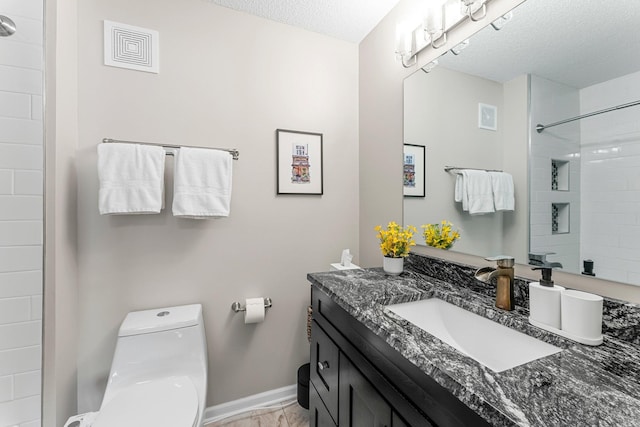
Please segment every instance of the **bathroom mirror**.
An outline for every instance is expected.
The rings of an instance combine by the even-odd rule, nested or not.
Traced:
[[[498,31],[490,25],[472,37],[468,46],[457,55],[447,52],[438,59],[439,64],[429,73],[419,70],[404,81],[404,143],[426,146],[426,197],[404,199],[404,223],[418,225],[450,220],[463,235],[450,250],[481,256],[504,254],[514,255],[518,263],[526,264],[528,251],[555,252],[548,259],[563,263],[563,271],[582,274],[585,260],[593,260],[593,273],[599,278],[640,285],[640,119],[640,105],[621,109],[613,108],[640,100],[640,39],[637,35],[637,24],[640,20],[640,1],[604,2],[597,0],[564,3],[551,0],[529,0],[514,9],[512,18]],[[516,210],[473,216],[454,201],[455,171],[445,172],[445,166],[499,170],[512,174],[515,185]],[[536,131],[536,124],[546,125],[609,108],[613,111]],[[496,114],[483,118],[483,111]]]

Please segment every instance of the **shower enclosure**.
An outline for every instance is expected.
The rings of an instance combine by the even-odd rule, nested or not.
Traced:
[[[43,56],[43,0],[0,0],[0,427],[39,427],[41,423],[41,386],[43,254]]]
[[[640,72],[635,72],[585,87],[575,88],[531,75],[530,217],[530,248],[532,252],[554,252],[553,260],[561,262],[565,271],[599,277],[605,279],[640,285],[640,213],[640,123],[637,119],[640,109]],[[539,124],[546,125],[545,129],[535,128]]]

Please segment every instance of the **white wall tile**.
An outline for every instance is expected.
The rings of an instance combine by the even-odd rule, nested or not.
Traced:
[[[0,129],[3,129],[0,133],[0,142],[16,144],[22,144],[43,145],[43,127],[41,122],[28,119],[24,119],[4,118],[0,117]]]
[[[0,170],[0,195],[9,195],[13,194],[13,170]]]
[[[41,349],[39,345],[38,346],[28,347],[16,349],[0,351],[0,376],[32,371],[40,369],[41,355]]]
[[[14,398],[18,399],[26,397],[38,395],[40,393],[41,383],[41,370],[36,370],[38,371],[34,371],[15,375],[14,380]]]
[[[30,321],[26,322],[0,325],[0,350],[6,350],[27,347],[37,345],[41,342],[41,321]]]
[[[4,39],[2,43],[0,43],[0,65],[4,65],[16,67],[25,68],[36,70],[42,70],[43,52],[42,47],[36,44],[31,44],[9,39]]]
[[[14,173],[14,194],[19,195],[42,195],[44,184],[42,171],[38,171],[16,170]]]
[[[31,119],[34,120],[43,121],[43,97],[38,95],[31,95]]]
[[[24,246],[22,247],[0,247],[0,272],[22,271],[37,270],[42,268],[42,259],[43,255],[41,246]]]
[[[41,220],[43,216],[42,207],[42,196],[4,196],[0,195],[0,221],[11,220]]]
[[[26,18],[19,16],[13,16],[15,17],[14,21],[19,29],[10,39],[13,42],[42,46],[43,42],[43,27],[42,22],[34,19]]]
[[[1,4],[2,6],[2,14],[8,15],[19,16],[39,20],[43,20],[43,7],[42,0],[3,0]]]
[[[32,396],[22,399],[15,400],[8,402],[0,403],[0,412],[3,416],[2,420],[4,424],[2,426],[12,427],[18,424],[40,418],[41,409],[40,406],[40,396]]]
[[[42,295],[31,296],[31,311],[30,309],[31,316],[31,320],[40,320],[42,319],[43,309],[43,299]]]
[[[43,86],[42,79],[42,72],[37,70],[33,70],[8,66],[0,65],[0,91],[4,91],[42,95],[42,90]]]
[[[44,162],[43,157],[43,150],[42,146],[0,143],[0,169],[7,169],[36,170],[43,170],[43,166]]]
[[[41,420],[39,419],[31,421],[28,422],[22,423],[17,427],[41,427]]]
[[[32,115],[31,100],[31,95],[9,92],[0,92],[0,117],[5,117],[27,119],[31,119]],[[2,58],[2,45],[0,42],[0,58]]]
[[[12,298],[0,298],[0,325],[19,322],[23,322],[31,320],[31,297],[25,296],[26,297]]]
[[[8,401],[13,399],[13,376],[5,376],[0,378],[0,403]]]
[[[42,230],[43,226],[42,221],[0,221],[0,246],[14,246],[37,245],[42,245]]]
[[[36,270],[34,271],[20,272],[0,273],[0,298],[8,298],[24,296],[41,295],[42,293],[42,270]]]

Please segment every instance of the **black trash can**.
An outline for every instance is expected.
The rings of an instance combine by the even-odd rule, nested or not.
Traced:
[[[300,366],[297,372],[297,400],[300,406],[306,409],[309,409],[309,390],[310,368],[310,363],[307,363],[301,366]]]

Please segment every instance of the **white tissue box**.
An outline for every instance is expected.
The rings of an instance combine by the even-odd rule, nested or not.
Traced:
[[[362,268],[352,263],[347,267],[344,266],[340,263],[333,263],[331,264],[330,265],[330,271],[338,271],[356,269],[360,269]]]

